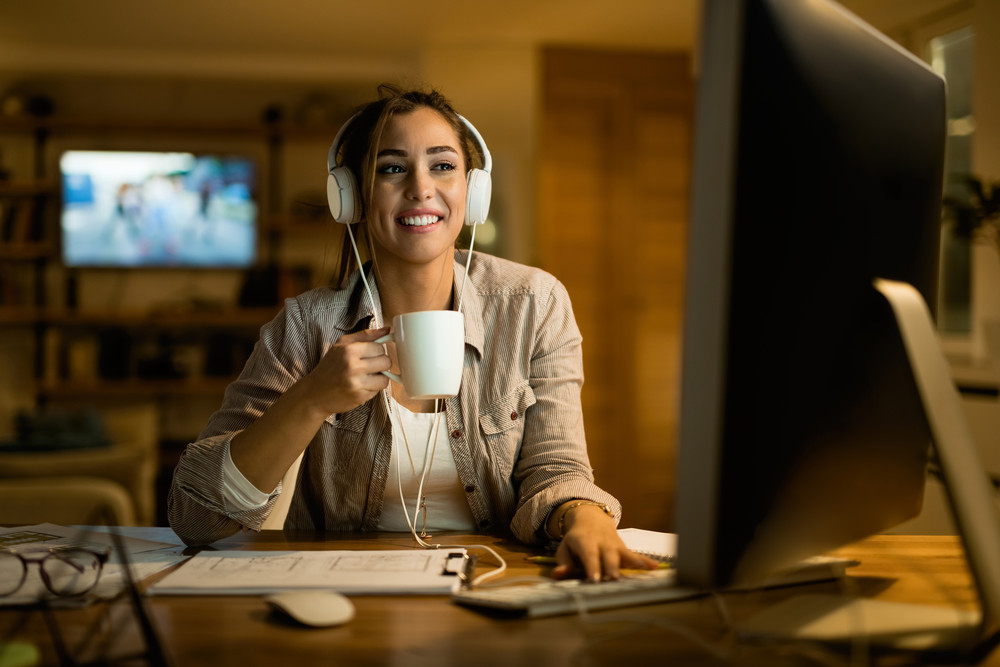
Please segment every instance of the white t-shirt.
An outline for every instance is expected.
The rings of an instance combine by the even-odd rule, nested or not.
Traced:
[[[392,450],[382,512],[378,526],[380,530],[410,532],[406,516],[412,521],[425,457],[429,458],[433,449],[433,460],[424,482],[423,495],[426,500],[426,530],[431,533],[442,530],[476,531],[475,522],[466,500],[464,490],[458,475],[448,439],[446,421],[443,413],[414,413],[392,399]],[[252,510],[263,506],[270,496],[250,483],[227,454],[223,467],[223,483],[227,509],[232,512]],[[414,527],[419,534],[424,527],[424,511]],[[436,447],[428,440],[437,421]],[[407,510],[405,515],[400,497],[400,480]],[[408,443],[413,462],[411,466],[406,443]],[[400,425],[405,431],[405,440]]]
[[[378,526],[380,530],[409,532],[406,516],[412,521],[425,457],[429,459],[433,449],[433,461],[424,481],[423,496],[426,500],[426,530],[430,533],[442,530],[476,531],[475,522],[465,497],[465,492],[457,472],[450,446],[444,413],[414,413],[392,400],[393,445],[382,511]],[[419,534],[424,526],[424,512],[422,511],[414,527]],[[436,423],[436,448],[429,439]],[[400,480],[406,507],[405,517],[400,496]],[[406,443],[408,443],[412,461],[411,465]],[[400,424],[405,431],[406,439],[400,429]]]

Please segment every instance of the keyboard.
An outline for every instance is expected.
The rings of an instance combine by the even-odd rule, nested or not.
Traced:
[[[703,592],[696,589],[675,586],[676,570],[653,570],[634,572],[614,581],[588,582],[576,579],[460,590],[452,595],[452,601],[460,605],[513,612],[530,617],[541,617],[677,600],[698,596]]]

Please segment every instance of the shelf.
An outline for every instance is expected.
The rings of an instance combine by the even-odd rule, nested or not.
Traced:
[[[278,307],[256,308],[233,308],[208,311],[168,311],[158,312],[140,311],[132,312],[110,311],[75,311],[43,309],[21,306],[0,306],[0,325],[44,324],[68,327],[111,327],[164,329],[197,327],[220,329],[257,329],[272,319],[278,313]]]
[[[266,123],[252,120],[231,122],[189,121],[172,118],[153,118],[147,119],[68,116],[51,116],[45,117],[19,116],[15,117],[0,117],[0,133],[52,132],[113,131],[117,134],[132,132],[176,132],[188,134],[204,134],[235,136],[270,136],[288,138],[315,138],[332,139],[339,127],[331,124]],[[350,115],[345,113],[345,120]]]
[[[0,198],[7,198],[39,196],[49,194],[56,192],[56,188],[54,184],[48,181],[42,180],[12,180],[6,181],[0,180]]]
[[[50,399],[107,398],[186,396],[221,397],[227,387],[235,378],[196,377],[179,379],[149,380],[134,378],[119,380],[62,381],[45,383],[39,386],[38,393]]]
[[[21,261],[28,261],[48,258],[52,256],[53,250],[51,245],[41,242],[0,242],[0,260]]]
[[[230,308],[195,310],[129,311],[83,311],[51,310],[43,312],[40,316],[43,321],[51,325],[70,326],[104,326],[153,328],[206,327],[229,329],[238,328],[258,328],[273,318],[278,311],[278,306],[259,308]]]
[[[32,325],[41,322],[41,311],[37,308],[25,306],[16,306],[0,305],[0,325]]]

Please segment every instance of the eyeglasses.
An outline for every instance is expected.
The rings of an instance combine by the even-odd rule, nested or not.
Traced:
[[[64,597],[78,596],[86,593],[94,588],[110,555],[110,549],[103,552],[97,552],[82,548],[73,547],[30,552],[24,554],[9,550],[0,550],[0,597],[11,595],[18,591],[27,579],[29,565],[36,564],[39,568],[42,580],[48,590],[57,596]]]

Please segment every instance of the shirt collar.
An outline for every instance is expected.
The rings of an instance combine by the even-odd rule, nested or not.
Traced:
[[[345,332],[353,332],[376,327],[375,314],[359,270],[355,270],[350,276],[344,290],[348,295],[349,300],[348,307],[343,310],[335,326]],[[375,301],[375,307],[381,310],[379,294],[372,269],[372,264],[369,260],[363,267]]]
[[[462,284],[465,277],[465,261],[468,251],[456,251],[454,265],[454,275],[453,298],[457,308],[460,301],[465,323],[465,343],[475,348],[481,359],[483,355],[485,336],[485,328],[482,316],[482,301],[474,280],[472,276],[468,277],[463,296],[462,291]]]
[[[461,302],[465,323],[465,342],[475,348],[481,357],[483,356],[485,336],[485,328],[482,316],[482,301],[472,276],[468,278],[463,293],[463,281],[465,277],[465,260],[468,251],[455,251],[453,263],[454,278],[453,285],[453,299],[456,306]],[[345,289],[350,296],[350,307],[345,310],[337,326],[344,331],[356,331],[375,327],[375,315],[359,272],[354,270]],[[377,308],[381,310],[379,293],[370,261],[363,266]]]

